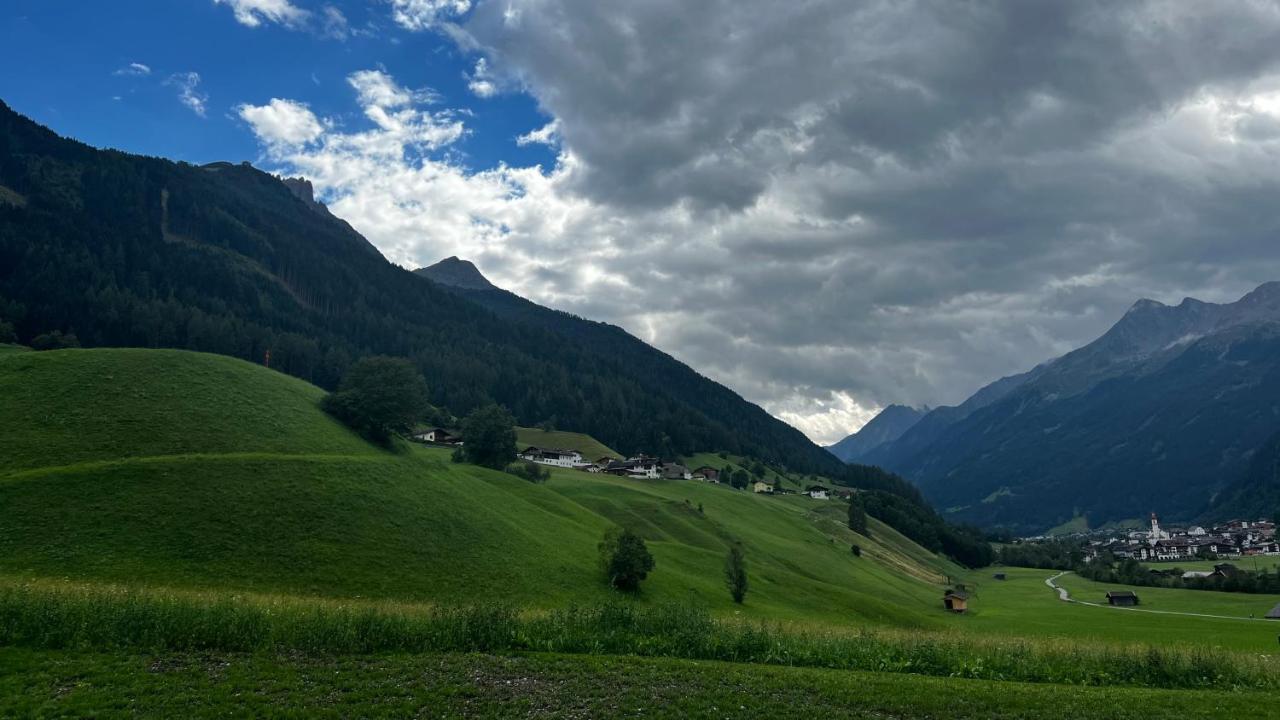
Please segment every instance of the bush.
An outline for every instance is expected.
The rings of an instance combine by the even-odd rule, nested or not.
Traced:
[[[547,481],[550,477],[550,470],[532,461],[525,460],[521,462],[513,463],[506,468],[506,472],[526,480],[533,483],[541,483]]]
[[[321,404],[324,410],[369,440],[387,445],[394,433],[408,433],[428,408],[426,383],[414,365],[406,359],[381,356],[360,358],[349,370],[343,379],[338,391],[327,396]]]
[[[610,585],[622,591],[631,592],[637,591],[641,582],[655,566],[655,562],[642,538],[628,529],[615,527],[608,530],[599,546],[601,564],[606,578]]]
[[[55,330],[48,333],[39,335],[32,339],[31,344],[32,349],[42,351],[70,348],[76,348],[81,347],[78,339],[74,333],[63,334],[60,330]]]
[[[725,571],[726,584],[735,603],[739,604],[743,603],[748,587],[748,580],[746,571],[744,554],[740,543],[733,543],[726,558]]]
[[[516,438],[514,417],[504,407],[492,404],[473,411],[462,423],[463,451],[468,461],[475,464],[496,469],[503,469],[516,459]]]
[[[862,552],[860,546],[856,544],[851,544],[851,550],[852,554],[857,557],[861,557]]]

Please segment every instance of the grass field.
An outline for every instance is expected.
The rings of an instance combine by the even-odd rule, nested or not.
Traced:
[[[620,454],[589,435],[564,431],[547,431],[536,428],[516,427],[517,446],[522,449],[531,445],[544,448],[575,450],[581,452],[585,460],[593,462],[603,457],[622,458]]]
[[[723,487],[680,481],[641,481],[555,470],[550,482],[538,486],[505,474],[449,462],[449,451],[406,443],[389,452],[369,446],[319,411],[317,388],[256,366],[225,357],[173,351],[74,350],[10,355],[0,361],[0,426],[7,439],[0,494],[0,572],[13,577],[56,577],[168,587],[437,602],[503,601],[536,608],[602,600],[610,594],[598,576],[596,543],[612,523],[628,524],[647,538],[659,564],[640,596],[643,603],[695,600],[719,611],[758,617],[935,626],[948,621],[935,606],[941,578],[939,561],[888,530],[858,559],[848,549],[856,537],[840,523],[811,514],[815,501],[800,506]],[[743,607],[733,605],[721,580],[724,555],[733,540],[744,541],[753,586]]]
[[[1253,557],[1232,558],[1213,560],[1189,560],[1169,562],[1147,562],[1141,563],[1144,567],[1165,571],[1176,569],[1184,571],[1212,571],[1217,564],[1229,563],[1243,570],[1255,571],[1264,570],[1272,572],[1280,565],[1280,556],[1251,556]]]
[[[1147,646],[1227,653],[1207,666],[1272,661],[1279,624],[1124,612],[1063,603],[1042,583],[1050,571],[1010,569],[1005,583],[938,558],[872,518],[867,538],[847,530],[845,503],[797,496],[771,497],[704,483],[618,478],[557,469],[543,485],[450,460],[450,450],[400,442],[390,450],[369,446],[319,410],[320,389],[234,358],[176,351],[72,350],[38,353],[0,352],[0,588],[26,588],[36,605],[11,595],[9,627],[36,628],[19,643],[44,647],[57,629],[57,603],[41,607],[39,593],[65,586],[91,599],[79,620],[62,623],[90,634],[63,650],[0,649],[0,663],[29,663],[27,672],[0,675],[1,714],[163,713],[193,698],[196,715],[258,710],[280,713],[380,714],[425,704],[444,711],[499,715],[542,703],[558,712],[603,713],[619,698],[664,694],[674,673],[687,678],[669,707],[712,716],[724,697],[716,677],[742,678],[731,694],[757,715],[798,696],[794,688],[815,688],[792,714],[806,714],[845,703],[865,714],[1029,715],[1051,703],[1104,717],[1118,701],[1153,708],[1253,708],[1248,692],[1217,700],[1193,693],[1103,689],[1078,698],[1051,683],[1012,697],[1000,683],[956,684],[966,704],[947,703],[939,680],[772,667],[820,651],[834,667],[891,669],[850,663],[867,647],[907,648],[907,657],[941,638],[951,644],[936,672],[999,678],[994,668],[1047,651],[1084,677],[1122,652],[1148,658]],[[658,563],[638,597],[622,599],[627,608],[698,607],[717,623],[771,623],[774,654],[747,655],[768,666],[717,666],[718,650],[691,651],[701,662],[524,655],[498,657],[447,654],[476,647],[424,645],[423,655],[390,655],[413,623],[387,620],[367,654],[311,657],[305,641],[288,657],[235,655],[236,674],[207,673],[204,657],[168,640],[164,656],[148,659],[134,637],[194,596],[197,607],[218,609],[229,602],[277,603],[306,618],[338,608],[373,608],[413,618],[439,607],[500,603],[528,614],[597,607],[619,599],[601,580],[595,547],[607,527],[625,524],[644,536]],[[1145,608],[1246,616],[1272,606],[1280,597],[1139,588]],[[677,633],[614,644],[505,644],[505,654],[541,650],[661,654]],[[725,553],[733,541],[745,546],[751,587],[745,605],[733,605],[721,579]],[[506,680],[511,672],[537,678],[524,696],[454,681],[468,664]],[[968,615],[943,612],[941,589],[962,580],[976,592]],[[174,595],[177,605],[141,603],[147,612],[108,612],[119,593]],[[397,694],[361,667],[399,678],[440,666],[440,677]],[[898,640],[842,645],[841,632],[903,632]],[[1107,588],[1068,575],[1061,583],[1081,599],[1097,599]],[[623,695],[564,694],[616,680],[628,675]],[[208,632],[212,620],[196,612],[182,627]],[[721,467],[726,460],[706,453],[686,462]],[[338,673],[318,694],[313,675]],[[561,436],[538,441],[587,450]],[[73,678],[115,677],[111,686]],[[1036,668],[1009,665],[1012,678]]]
[[[64,717],[160,716],[165,717],[462,717],[487,718],[533,717],[760,718],[1011,718],[1132,718],[1138,708],[1143,718],[1266,717],[1274,711],[1275,695],[1267,692],[1178,691],[1045,685],[665,659],[537,654],[393,654],[329,656],[222,653],[154,653],[35,650],[0,647],[0,715]]]
[[[1076,638],[1121,644],[1145,643],[1164,646],[1198,647],[1270,653],[1276,650],[1280,624],[1257,620],[1229,620],[1120,611],[1057,601],[1057,594],[1043,583],[1057,571],[1020,568],[992,568],[967,574],[977,594],[971,605],[972,611],[955,624],[963,630],[988,635],[1054,638]],[[1251,611],[1260,615],[1280,601],[1280,597],[1204,591],[1131,588],[1141,596],[1142,608],[1228,615],[1246,619]],[[1097,584],[1068,574],[1056,582],[1067,589],[1074,599],[1105,603],[1104,593],[1124,586]],[[1008,581],[993,580],[993,572],[1006,572]]]

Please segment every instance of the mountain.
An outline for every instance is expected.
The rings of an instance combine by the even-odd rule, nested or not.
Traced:
[[[950,518],[1029,532],[1043,530],[1082,514],[1093,524],[1141,516],[1153,511],[1173,519],[1189,519],[1203,512],[1218,493],[1236,484],[1247,471],[1254,454],[1280,426],[1280,283],[1266,283],[1234,303],[1214,304],[1188,298],[1174,307],[1142,299],[1098,340],[1021,375],[999,381],[956,408],[937,408],[896,440],[872,450],[861,461],[882,466],[914,481]]]
[[[471,290],[494,290],[498,289],[469,261],[462,260],[454,255],[435,264],[413,271],[419,275],[425,277],[439,284],[455,288]]]
[[[457,288],[417,276],[386,261],[362,236],[315,201],[305,180],[286,181],[243,164],[215,163],[201,167],[95,148],[59,136],[0,104],[0,319],[14,323],[21,341],[55,330],[74,333],[85,346],[169,347],[208,351],[258,362],[326,388],[334,388],[347,367],[360,355],[385,354],[411,358],[427,378],[432,403],[462,415],[489,401],[507,405],[522,425],[551,424],[589,434],[623,453],[646,451],[670,456],[717,449],[815,473],[839,473],[840,463],[797,431],[741,397],[616,328],[564,316],[505,295],[483,306]]]
[[[665,353],[652,347],[618,327],[538,305],[513,293],[495,287],[468,261],[450,258],[434,265],[414,271],[418,276],[445,283],[444,287],[459,297],[484,308],[501,318],[519,326],[553,334],[559,338],[559,343],[596,356],[619,359],[618,372],[637,382],[673,395],[705,417],[730,419],[735,432],[750,437],[775,435],[781,423],[763,411],[743,412],[744,401],[734,392],[707,379]],[[813,444],[787,433],[787,452],[817,464],[810,456]],[[840,463],[823,451],[829,472],[841,472]],[[551,424],[573,428],[563,417],[553,416]],[[783,465],[795,465],[788,456],[773,454]],[[663,441],[659,439],[652,447],[660,447]],[[675,424],[675,432],[684,432]]]
[[[1278,431],[1255,453],[1244,476],[1217,496],[1202,517],[1204,522],[1215,522],[1237,518],[1254,518],[1261,514],[1270,520],[1280,514],[1280,431]]]
[[[859,430],[827,448],[835,456],[846,462],[852,462],[858,460],[877,447],[896,440],[923,418],[929,409],[918,409],[902,405],[890,404]]]

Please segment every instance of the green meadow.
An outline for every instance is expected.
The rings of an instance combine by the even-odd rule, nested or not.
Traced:
[[[401,442],[388,449],[371,446],[318,410],[322,390],[238,359],[182,351],[103,349],[0,353],[0,610],[0,668],[0,714],[75,715],[173,711],[154,689],[209,700],[196,713],[396,714],[383,678],[366,677],[368,667],[395,678],[439,667],[436,678],[395,698],[478,715],[527,711],[524,700],[454,677],[469,664],[500,679],[519,671],[561,689],[631,677],[621,696],[543,692],[557,712],[605,713],[622,697],[645,697],[678,672],[685,700],[668,705],[671,713],[715,714],[718,675],[741,680],[732,696],[761,709],[801,687],[818,687],[796,714],[853,702],[868,714],[940,714],[945,676],[968,677],[954,692],[969,702],[945,713],[955,717],[1024,716],[1045,705],[1009,699],[1005,681],[1018,678],[1040,702],[1104,717],[1116,702],[1144,702],[1146,707],[1250,708],[1274,671],[1277,623],[1127,612],[1060,602],[1043,581],[1053,572],[1010,568],[1006,582],[935,556],[873,518],[866,537],[845,527],[845,502],[759,494],[698,482],[630,479],[557,469],[541,484],[450,460],[450,450]],[[596,544],[616,524],[644,536],[657,566],[636,597],[619,597],[600,578]],[[1280,597],[1139,588],[1144,608],[1236,616],[1260,615]],[[725,554],[733,542],[744,546],[751,585],[744,605],[732,603],[722,578]],[[329,708],[314,705],[311,675],[330,671],[351,679],[325,690],[344,702]],[[966,616],[943,611],[941,591],[959,581],[975,594]],[[1060,583],[1081,600],[1099,600],[1108,587],[1068,575]],[[1165,691],[1102,687],[1077,699],[1059,684],[1112,684],[1166,687]],[[585,437],[559,433],[529,443],[579,447]],[[1242,688],[1227,701],[1189,688]],[[211,653],[228,659],[220,675],[205,672]],[[685,462],[723,466],[727,460],[706,452]],[[509,630],[488,636],[481,625]],[[889,694],[876,700],[866,686]]]
[[[585,460],[592,462],[604,457],[621,459],[622,455],[589,435],[564,431],[552,431],[536,428],[516,427],[517,445],[520,449],[530,446],[558,449],[577,450],[582,453]]]

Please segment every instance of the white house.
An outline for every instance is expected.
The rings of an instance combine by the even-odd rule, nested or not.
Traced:
[[[576,450],[566,450],[543,448],[528,446],[517,455],[522,459],[549,466],[571,468],[585,465],[581,453]]]
[[[828,488],[818,485],[808,486],[806,490],[806,494],[813,499],[828,500],[830,497]]]

